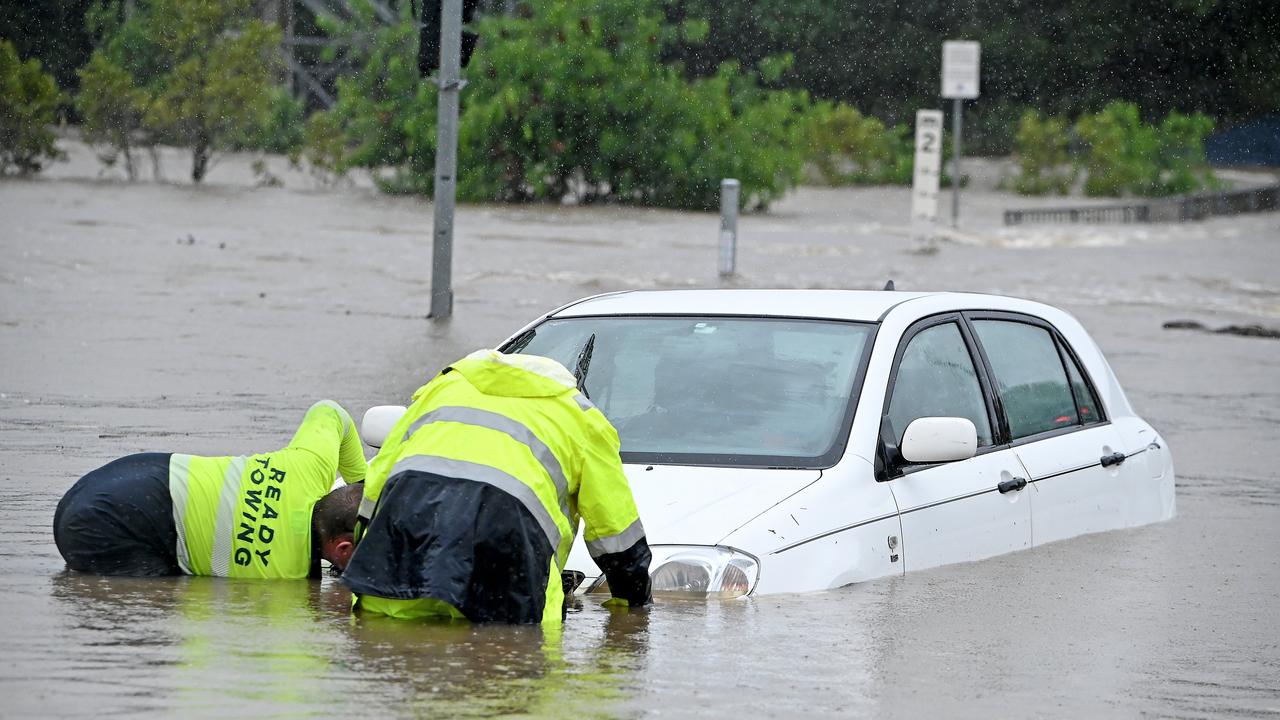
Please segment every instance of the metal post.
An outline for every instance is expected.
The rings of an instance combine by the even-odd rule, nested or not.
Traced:
[[[958,228],[961,176],[961,140],[963,105],[963,99],[956,97],[953,101],[953,149],[952,172],[952,226]]]
[[[440,64],[438,76],[438,117],[436,167],[435,173],[433,252],[430,318],[445,319],[452,315],[453,294],[451,284],[451,266],[456,188],[457,142],[460,81],[460,63],[462,0],[444,0],[441,4],[441,19]]]
[[[720,227],[719,240],[719,274],[723,277],[731,276],[735,273],[736,257],[737,223],[739,210],[740,182],[736,179],[727,179],[722,179],[721,188]]]

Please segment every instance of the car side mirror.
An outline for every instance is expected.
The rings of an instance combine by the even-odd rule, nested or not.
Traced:
[[[393,428],[407,411],[406,406],[392,405],[370,407],[365,413],[361,421],[360,434],[364,442],[374,448],[380,448]]]
[[[977,445],[976,427],[970,419],[956,417],[924,417],[913,420],[907,427],[901,444],[900,453],[904,460],[911,463],[925,463],[948,462],[968,459],[976,455]]]

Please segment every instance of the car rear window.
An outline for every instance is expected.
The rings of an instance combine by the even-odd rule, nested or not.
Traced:
[[[1045,328],[1025,323],[997,320],[974,320],[973,326],[994,373],[997,387],[1014,440],[1044,432],[1080,424],[1080,419],[1060,354],[1052,334]]]
[[[798,319],[724,317],[604,317],[552,319],[514,340],[504,351],[550,356],[575,372],[586,366],[586,393],[620,432],[623,459],[628,462],[795,467],[824,467],[833,464],[843,449],[852,410],[851,396],[874,326],[862,323]]]

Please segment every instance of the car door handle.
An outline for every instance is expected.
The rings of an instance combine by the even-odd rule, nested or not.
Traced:
[[[1100,458],[1100,465],[1104,468],[1122,464],[1128,457],[1122,452],[1116,452],[1109,455],[1104,456]]]
[[[997,488],[1002,495],[1010,492],[1022,490],[1028,484],[1026,478],[1016,477],[1011,479],[1000,482]]]

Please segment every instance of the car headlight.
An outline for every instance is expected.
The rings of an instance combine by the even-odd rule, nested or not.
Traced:
[[[694,597],[737,597],[749,594],[754,588],[759,576],[759,564],[755,558],[735,549],[721,546],[659,546],[650,547],[653,556],[650,566],[652,593]],[[607,583],[603,575],[586,591],[590,593],[608,592]]]

